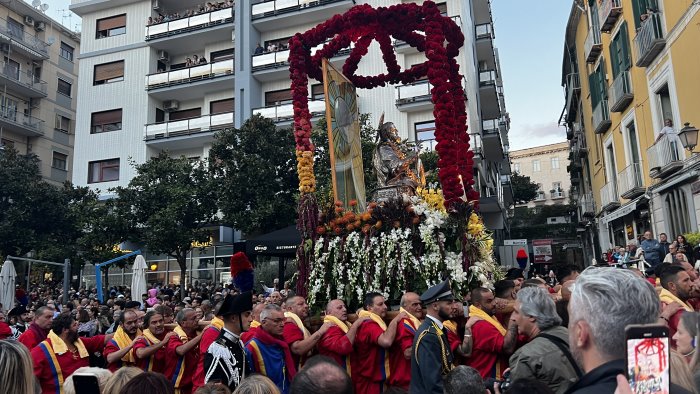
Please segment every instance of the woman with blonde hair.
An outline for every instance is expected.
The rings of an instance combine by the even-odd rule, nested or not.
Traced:
[[[117,394],[121,391],[122,387],[128,383],[132,379],[142,373],[144,372],[138,368],[132,367],[122,367],[115,372],[107,382],[104,388],[103,394]]]
[[[41,390],[34,377],[32,360],[26,347],[20,343],[12,340],[1,340],[0,345],[0,379],[3,392],[10,394],[28,394],[39,393]]]
[[[253,374],[242,380],[240,384],[232,394],[280,394],[278,387],[268,378],[262,375],[257,374]]]
[[[74,383],[74,376],[78,375],[79,376],[91,375],[96,377],[101,391],[105,389],[107,383],[112,376],[112,372],[106,369],[93,367],[81,367],[65,380],[63,387],[64,394],[76,394],[76,391]]]
[[[683,357],[687,363],[691,374],[697,387],[700,387],[700,355],[696,348],[700,343],[700,315],[696,312],[686,312],[682,312],[677,330],[672,339],[676,342],[676,349],[679,355]]]
[[[694,394],[698,393],[691,371],[683,356],[676,351],[671,350],[670,369],[671,383],[681,387]]]

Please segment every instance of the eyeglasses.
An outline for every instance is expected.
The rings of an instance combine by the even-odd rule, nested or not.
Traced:
[[[275,324],[279,324],[285,322],[286,319],[284,318],[270,319],[272,318],[267,318],[263,320],[268,320]]]

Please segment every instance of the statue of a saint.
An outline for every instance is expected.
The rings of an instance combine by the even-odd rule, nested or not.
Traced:
[[[378,132],[379,142],[374,152],[373,159],[373,165],[377,174],[378,199],[381,199],[381,189],[398,189],[399,193],[413,195],[416,188],[423,183],[415,173],[420,171],[420,160],[417,151],[399,138],[398,131],[393,123],[389,122],[383,123],[384,116],[382,114]]]

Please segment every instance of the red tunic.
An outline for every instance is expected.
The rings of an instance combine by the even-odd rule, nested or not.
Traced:
[[[106,345],[103,352],[103,355],[106,359],[109,354],[120,351],[120,348],[114,339],[110,339]],[[107,365],[107,369],[114,373],[123,366],[138,366],[135,364],[125,362],[124,363],[121,358]],[[133,353],[133,348],[129,351]]]
[[[221,331],[215,327],[212,326],[207,328],[203,334],[199,344],[199,358],[192,382],[193,382],[193,387],[192,391],[194,392],[200,387],[204,386],[204,365],[203,367],[205,353],[207,353],[209,347],[218,337]]]
[[[410,319],[403,319],[397,326],[397,332],[393,343],[389,353],[391,374],[387,385],[393,386],[408,390],[411,378],[411,360],[405,358],[404,354],[406,350],[411,348],[415,335],[416,331],[412,324]]]
[[[31,351],[31,355],[34,367],[34,374],[39,380],[43,394],[54,393],[59,393],[58,377],[49,353],[49,348],[43,345],[33,347]],[[79,358],[74,358],[72,352],[66,352],[62,354],[53,354],[61,370],[62,382],[66,379],[78,369],[82,367],[89,367],[89,357]],[[88,338],[80,338],[88,353],[94,353],[100,351],[104,348],[105,335],[99,335]],[[50,338],[44,341],[51,345]]]
[[[133,347],[133,351],[136,362],[136,367],[146,372],[150,371],[163,374],[165,370],[166,356],[166,345],[157,350],[156,353],[144,358],[138,358],[136,355],[137,350],[149,347],[154,345],[149,340],[144,337],[137,341]],[[165,333],[157,339],[161,340],[165,337]]]
[[[352,379],[356,393],[371,394],[381,393],[385,382],[389,373],[387,349],[382,348],[378,343],[378,339],[384,332],[378,324],[371,320],[367,320],[361,325],[356,334],[354,346],[356,351],[355,356],[351,359],[352,363]]]
[[[507,367],[507,357],[501,357],[500,353],[502,352],[504,341],[504,336],[492,325],[485,321],[478,321],[472,328],[473,347],[472,354],[467,363],[470,366],[477,370],[484,379],[491,377],[491,378],[502,379],[501,374]]]
[[[350,355],[352,354],[353,346],[342,329],[337,326],[332,326],[325,333],[317,345],[319,354],[332,358],[338,365],[347,370]]]
[[[2,340],[8,338],[12,336],[12,331],[9,325],[4,322],[0,322],[0,340]]]
[[[43,339],[38,337],[36,332],[31,329],[27,329],[18,339],[18,341],[26,346],[30,350],[31,350],[40,343],[45,339]],[[0,333],[0,339],[2,339],[1,336],[2,336]]]
[[[255,333],[259,328],[260,327],[250,327],[249,330],[241,334],[241,339],[244,344],[246,344],[254,337]]]
[[[449,329],[445,329],[447,335],[449,346],[452,352],[455,353],[457,349],[462,342],[458,334]]]
[[[292,344],[297,341],[304,340],[304,333],[295,323],[291,322],[286,322],[284,326],[283,336],[285,341],[288,345],[291,352],[292,349]],[[306,360],[307,356],[297,356],[292,350],[292,356],[297,367],[299,371],[301,367]]]
[[[177,356],[176,349],[185,343],[176,335],[171,338],[166,346],[166,366],[164,375],[170,380],[177,392],[178,388],[180,393],[187,394],[192,393],[192,381],[199,359],[199,350],[197,346],[188,352],[183,357]],[[187,340],[193,340],[192,336]]]

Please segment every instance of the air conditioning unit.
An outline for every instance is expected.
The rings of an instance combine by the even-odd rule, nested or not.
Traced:
[[[24,17],[24,22],[25,24],[30,26],[34,26],[35,21],[34,20],[32,16],[27,15],[25,16]]]
[[[162,51],[158,51],[158,59],[163,62],[169,62],[169,56],[168,52],[161,50]]]
[[[46,26],[45,22],[36,22],[35,26],[34,27],[36,31],[45,31],[46,27]]]
[[[179,109],[179,102],[176,100],[168,100],[163,102],[163,109],[167,112],[171,112]]]

